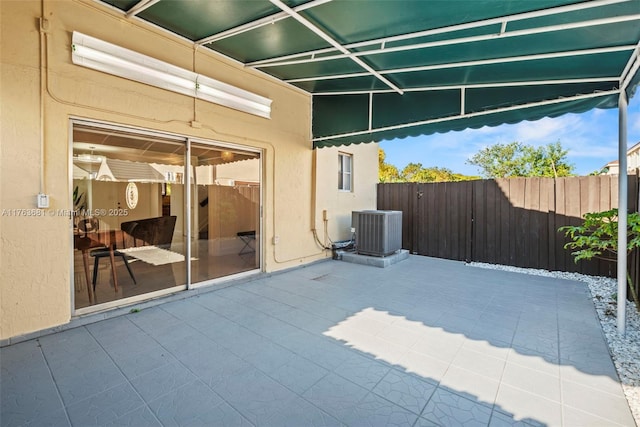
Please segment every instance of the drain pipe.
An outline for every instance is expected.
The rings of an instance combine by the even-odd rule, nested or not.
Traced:
[[[619,186],[618,209],[618,241],[617,264],[617,326],[619,335],[624,337],[626,332],[626,311],[627,289],[627,223],[628,201],[627,152],[627,111],[628,101],[626,97],[626,92],[623,88],[620,92],[618,105],[619,111]]]

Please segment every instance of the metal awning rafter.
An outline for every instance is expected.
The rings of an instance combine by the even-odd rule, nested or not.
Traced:
[[[546,80],[533,80],[513,82],[506,82],[484,83],[457,85],[427,86],[403,89],[407,93],[446,90],[460,90],[489,88],[512,87],[534,86],[557,85],[563,85],[587,83],[603,83],[610,82],[618,87],[620,80],[620,76],[610,76],[612,77],[592,78],[564,79]],[[377,90],[364,90],[331,92],[315,92],[313,96],[334,96],[349,95],[372,94],[394,93],[389,89],[381,89]]]
[[[454,68],[471,67],[484,65],[499,64],[546,59],[599,54],[633,50],[636,49],[636,45],[624,45],[604,48],[586,49],[528,55],[521,55],[509,57],[501,57],[489,59],[438,64],[412,67],[408,67],[392,69],[388,69],[378,72],[383,75],[406,73],[424,71],[429,71]],[[293,79],[287,79],[286,82],[291,83],[359,77],[366,75],[368,73],[350,73],[348,74],[308,77]]]
[[[417,43],[391,47],[387,47],[385,41],[379,42],[381,48],[350,53],[354,56],[359,57],[384,54],[437,47],[494,40],[501,38],[519,37],[567,30],[633,21],[640,21],[640,14],[634,15],[606,18],[577,22],[569,24],[561,24],[530,29],[496,33],[490,32],[482,35],[448,39],[430,42]],[[344,59],[345,55],[341,54],[317,56],[329,50],[325,50],[302,54],[306,58],[298,59],[282,60],[278,58],[270,59],[246,64],[246,66],[257,68],[274,67]],[[359,46],[345,45],[346,49],[354,49]]]
[[[620,77],[620,86],[624,91],[630,85],[631,81],[634,77],[638,71],[640,67],[640,40],[631,54],[629,59]]]
[[[290,18],[290,15],[284,11],[283,11],[264,17],[227,30],[195,41],[195,44],[199,45],[203,45],[216,42],[231,37],[239,35],[244,33],[279,21],[285,19]],[[333,0],[314,0],[292,8],[293,11],[298,12],[313,8],[332,1]],[[159,0],[151,0],[155,2]]]
[[[126,17],[131,17],[136,15],[140,13],[154,5],[160,1],[161,0],[141,0],[137,3],[126,12]]]
[[[515,37],[601,25],[624,22],[635,20],[640,20],[640,15],[626,15],[601,19],[577,21],[572,23],[544,26],[523,30],[507,31],[508,23],[529,19],[548,16],[605,6],[630,1],[628,0],[594,0],[589,2],[563,6],[547,9],[504,16],[410,33],[347,44],[343,46],[352,55],[359,56],[370,55],[441,46],[496,39],[500,37]],[[345,57],[344,53],[336,53],[335,55],[317,56],[329,54],[338,50],[332,47],[303,52],[250,62],[245,66],[260,68],[293,64],[340,59]],[[500,32],[491,31],[486,34],[470,37],[453,38],[435,42],[417,43],[391,47],[385,46],[390,43],[403,41],[456,32],[463,30],[475,29],[494,26],[501,24]],[[356,49],[363,49],[376,46],[380,48],[351,52]]]
[[[281,9],[301,24],[328,43],[343,53],[347,57],[367,71],[368,74],[372,75],[401,95],[404,91],[388,79],[383,76],[379,72],[375,70],[361,59],[355,56],[338,42],[324,31],[294,10],[279,0],[268,0],[273,4]]]

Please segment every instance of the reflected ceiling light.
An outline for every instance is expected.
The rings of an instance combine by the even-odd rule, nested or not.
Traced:
[[[270,118],[272,100],[236,87],[139,53],[74,31],[72,41],[72,62],[75,64],[182,94],[266,118]]]
[[[92,163],[101,163],[105,160],[105,156],[99,155],[95,155],[92,153],[90,154],[84,153],[82,154],[74,155],[74,160],[79,161],[77,162]]]
[[[221,156],[222,160],[226,162],[230,161],[234,159],[234,153],[229,151],[223,151],[221,154]]]

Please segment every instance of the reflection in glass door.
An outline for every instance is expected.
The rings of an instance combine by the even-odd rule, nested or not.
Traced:
[[[199,282],[255,269],[260,265],[260,173],[260,153],[239,149],[191,142],[191,190],[192,209],[191,282]]]
[[[76,123],[73,126],[73,201],[74,217],[73,238],[74,293],[75,309],[186,285],[185,239],[186,233],[184,213],[185,199],[184,170],[186,146],[184,139],[174,139]]]
[[[121,299],[134,301],[186,288],[191,284],[258,269],[260,265],[261,156],[259,152],[236,147],[191,142],[182,137],[74,121],[72,131],[73,173],[72,182],[74,219],[73,224],[73,281],[74,309],[89,312],[94,305],[118,306]]]

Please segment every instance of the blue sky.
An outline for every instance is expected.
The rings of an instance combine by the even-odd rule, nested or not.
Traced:
[[[384,149],[386,154],[386,162],[397,166],[401,171],[409,162],[421,163],[425,167],[446,167],[454,172],[469,175],[480,175],[478,170],[475,166],[465,163],[467,159],[483,148],[498,143],[506,144],[515,141],[534,146],[539,146],[558,141],[568,150],[567,158],[575,167],[575,172],[579,175],[586,175],[601,168],[610,161],[618,159],[618,109],[596,109],[580,114],[568,114],[555,118],[546,118],[536,121],[526,121],[511,125],[506,125],[409,138],[381,142],[380,147]],[[628,111],[628,148],[640,141],[640,95],[630,100]]]

